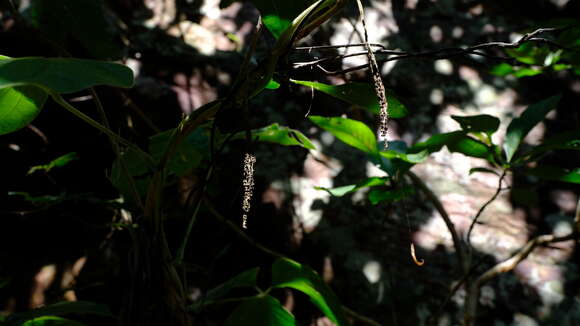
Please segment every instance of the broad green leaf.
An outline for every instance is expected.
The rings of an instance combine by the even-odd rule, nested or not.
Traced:
[[[186,137],[184,141],[180,143],[175,153],[169,160],[166,166],[169,171],[177,176],[181,176],[199,166],[203,159],[209,152],[209,131],[200,127]],[[171,129],[150,137],[149,150],[154,160],[157,162],[162,158],[173,135],[175,129]]]
[[[293,83],[310,87],[351,104],[360,106],[365,108],[378,115],[380,108],[379,103],[374,89],[372,85],[367,83],[358,83],[354,82],[341,85],[330,85],[316,82],[295,80],[289,80]],[[407,108],[393,95],[391,90],[387,90],[388,113],[390,118],[400,118],[406,116],[408,112]]]
[[[513,73],[514,76],[519,78],[524,77],[534,76],[542,73],[544,71],[540,70],[531,68],[520,68],[516,70]]]
[[[251,130],[252,139],[259,141],[279,144],[285,146],[300,146],[307,149],[316,149],[314,145],[302,132],[275,123],[263,128]],[[245,132],[240,132],[233,137],[233,139],[245,139],[246,137]]]
[[[580,168],[573,170],[564,169],[559,167],[553,166],[541,165],[534,168],[528,169],[524,171],[526,174],[539,177],[545,179],[580,184]]]
[[[109,309],[106,305],[85,301],[76,301],[74,302],[61,302],[49,305],[43,307],[28,311],[11,315],[8,318],[8,322],[12,324],[22,323],[29,320],[45,316],[59,316],[71,314],[90,314],[108,317],[113,317]]]
[[[378,189],[373,189],[369,192],[368,197],[370,202],[374,205],[384,201],[391,202],[395,202],[403,199],[413,194],[414,192],[413,188],[409,186],[405,186],[405,187],[397,189],[392,190]]]
[[[24,127],[34,120],[39,113],[45,102],[48,94],[38,87],[30,86],[19,86],[17,87],[9,87],[0,89],[0,135],[7,134],[18,130]]]
[[[483,115],[465,116],[458,116],[452,115],[451,118],[458,122],[463,130],[467,132],[483,132],[492,135],[498,129],[500,124],[500,120],[495,117],[490,115],[482,114]]]
[[[394,158],[402,160],[409,163],[415,164],[423,162],[429,155],[429,151],[425,149],[417,153],[413,153],[409,154],[403,153],[393,150],[389,150],[381,151],[380,155],[388,159],[394,159]]]
[[[43,316],[26,321],[22,326],[86,326],[86,324],[82,323],[76,321],[55,316]]]
[[[514,68],[510,65],[506,63],[500,63],[500,64],[493,66],[491,70],[490,71],[491,74],[498,76],[505,76],[511,74],[514,70]]]
[[[73,93],[91,87],[99,85],[106,85],[127,88],[133,86],[133,74],[131,69],[126,66],[115,63],[91,60],[67,58],[50,58],[29,57],[25,58],[16,58],[4,60],[0,60],[0,89],[10,87],[28,85],[37,86],[58,93]]]
[[[424,142],[418,143],[409,149],[409,152],[415,153],[426,150],[430,153],[438,151],[445,145],[452,152],[458,152],[468,156],[480,158],[489,159],[493,154],[493,149],[479,141],[467,136],[465,131],[457,131],[453,132],[434,135]]]
[[[343,314],[342,308],[337,298],[315,271],[308,267],[286,258],[280,258],[273,263],[272,270],[272,287],[277,288],[292,288],[302,292],[309,296],[310,300],[333,322],[338,326],[349,325]]]
[[[521,142],[533,127],[543,120],[547,113],[555,108],[560,100],[561,96],[557,95],[541,101],[528,107],[521,116],[512,120],[507,129],[504,145],[504,149],[506,153],[507,162],[511,162],[512,159]]]
[[[74,151],[70,153],[66,154],[57,158],[53,160],[47,164],[34,166],[30,168],[27,174],[29,175],[37,171],[43,171],[46,173],[50,172],[53,168],[58,167],[62,167],[66,165],[72,161],[79,159],[77,155]]]
[[[122,165],[122,160],[126,167],[128,173],[132,176],[135,183],[134,185],[139,196],[143,197],[147,191],[151,181],[151,177],[154,171],[153,167],[148,166],[146,162],[142,160],[142,156],[130,149],[120,155],[123,157],[117,157],[113,163],[109,179],[112,184],[128,203],[135,203],[135,197],[132,190],[132,186],[126,174]]]
[[[380,185],[384,185],[388,178],[380,177],[372,177],[355,184],[349,185],[328,189],[330,188],[318,187],[314,188],[318,190],[322,190],[326,191],[333,196],[337,197],[341,197],[346,194],[351,193],[363,188],[371,187]]]
[[[291,22],[291,20],[282,18],[280,16],[276,15],[266,15],[268,16],[263,16],[262,20],[264,24],[276,39],[279,38],[282,33],[290,26]]]
[[[329,132],[345,143],[369,154],[375,155],[378,154],[377,144],[375,136],[371,129],[363,123],[359,121],[346,118],[336,117],[326,118],[328,117],[314,116],[310,116],[309,119],[315,124]]]
[[[84,47],[86,53],[96,59],[121,59],[124,46],[121,39],[118,26],[106,11],[103,0],[33,0],[23,15],[30,23],[53,41],[59,44],[63,49],[72,45]],[[70,39],[75,42],[67,44]]]
[[[292,326],[296,325],[295,317],[287,311],[284,308],[277,299],[269,295],[262,296],[243,301],[232,313],[225,322],[225,326],[241,326],[245,325],[260,326]]]

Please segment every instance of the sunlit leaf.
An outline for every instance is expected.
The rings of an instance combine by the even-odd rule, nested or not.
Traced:
[[[269,295],[265,295],[265,296],[249,299],[242,302],[232,313],[225,322],[225,326],[239,326],[243,325],[262,326],[292,326],[296,325],[296,322],[292,314],[291,314],[286,310],[284,308],[277,299]]]
[[[351,104],[365,108],[378,115],[380,107],[376,94],[372,85],[367,83],[358,83],[354,82],[341,85],[330,85],[316,82],[295,80],[291,80],[291,82],[301,85],[311,87],[317,90]],[[406,116],[408,112],[407,108],[393,95],[391,90],[387,90],[388,113],[390,118],[400,118]]]
[[[465,116],[458,116],[452,115],[451,118],[458,122],[463,130],[467,132],[482,132],[486,133],[490,135],[494,133],[498,129],[500,124],[500,120],[495,117],[490,115],[482,114],[483,115]]]
[[[480,158],[489,159],[493,156],[493,149],[485,144],[466,135],[466,131],[456,131],[453,132],[434,135],[425,141],[416,144],[409,149],[409,152],[413,152],[413,153],[426,150],[430,153],[437,152],[445,145],[452,152],[458,152],[468,156]]]
[[[509,163],[512,159],[521,142],[533,127],[543,120],[547,113],[555,108],[560,100],[561,96],[557,95],[544,100],[529,106],[520,117],[513,119],[509,126],[508,126],[504,143],[504,149],[506,153],[506,158]]]
[[[21,86],[17,87],[9,87],[0,89],[0,135],[7,134],[18,130],[24,127],[34,120],[39,113],[45,102],[47,97],[47,93],[38,87],[30,86]]]
[[[315,187],[316,190],[322,190],[326,191],[333,196],[337,197],[341,197],[349,193],[351,193],[363,188],[371,187],[380,185],[384,185],[388,178],[380,177],[372,177],[364,180],[356,184],[349,185],[338,187],[333,188]]]
[[[550,180],[566,182],[571,183],[580,183],[580,169],[569,170],[554,166],[540,165],[534,168],[527,169],[524,171],[526,174]]]
[[[368,197],[370,202],[374,205],[384,201],[391,202],[395,202],[403,199],[413,194],[414,190],[410,186],[406,186],[398,189],[391,190],[381,189],[373,189],[369,192]]]
[[[277,15],[266,15],[268,16],[264,16],[262,20],[264,24],[273,35],[275,38],[279,38],[282,33],[290,26],[291,22],[292,21],[288,19],[284,19]]]
[[[299,146],[308,149],[314,149],[316,148],[309,138],[305,136],[302,132],[275,123],[263,128],[251,130],[252,139],[258,141],[274,143],[286,146]],[[233,139],[245,139],[246,137],[245,132],[240,132],[233,137]]]
[[[400,152],[393,150],[389,150],[381,151],[380,154],[383,157],[390,159],[396,158],[404,161],[410,163],[415,164],[423,162],[429,155],[429,151],[426,149],[416,153],[412,153],[408,154]]]
[[[47,164],[34,166],[30,168],[27,174],[29,175],[35,172],[39,171],[43,171],[46,173],[50,172],[53,168],[58,167],[62,167],[73,161],[78,159],[77,153],[73,152],[70,153],[66,154],[57,158],[53,160]]]
[[[314,123],[320,127],[331,133],[339,139],[347,144],[356,148],[369,154],[378,154],[377,144],[375,136],[371,129],[362,122],[346,118],[338,117],[330,117],[332,118],[317,116],[310,116],[309,119]]]
[[[305,293],[316,306],[333,322],[338,326],[349,325],[343,314],[342,308],[339,303],[337,298],[315,271],[306,266],[300,264],[294,261],[284,258],[280,258],[273,263],[272,270],[272,286],[276,288],[292,288]]]
[[[265,87],[267,89],[278,89],[280,86],[280,84],[273,79],[271,79]]]

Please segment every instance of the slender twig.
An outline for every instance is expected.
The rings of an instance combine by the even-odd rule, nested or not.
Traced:
[[[465,254],[463,244],[460,238],[450,217],[446,211],[443,205],[439,200],[437,196],[416,174],[411,171],[407,171],[406,174],[416,186],[420,188],[423,192],[433,204],[443,219],[445,223],[452,238],[456,253],[459,264],[461,267],[464,274],[468,273],[469,268],[466,264]]]
[[[497,187],[496,191],[490,199],[482,205],[473,219],[468,230],[466,238],[467,245],[470,251],[472,247],[471,242],[471,235],[474,228],[475,224],[477,224],[479,218],[485,209],[498,197],[502,190],[506,190],[502,186],[503,181],[506,175],[507,170],[504,170],[499,178]]]
[[[295,51],[306,51],[310,52],[313,50],[328,50],[344,48],[355,47],[365,47],[367,43],[349,43],[351,44],[335,45],[311,46],[301,47],[296,47],[292,49]],[[368,44],[372,47],[379,47],[384,50],[386,50],[386,47],[384,45],[375,43],[370,43]]]
[[[374,53],[379,54],[393,55],[394,56],[377,61],[380,63],[411,58],[428,58],[434,60],[445,59],[468,54],[481,56],[492,59],[510,61],[515,64],[515,59],[510,57],[494,56],[481,51],[493,48],[516,48],[527,42],[544,43],[562,49],[571,50],[553,41],[543,38],[536,37],[537,35],[548,32],[560,31],[567,28],[541,28],[524,35],[519,39],[513,42],[488,42],[467,47],[455,47],[416,52],[395,51],[387,50],[385,47],[378,44],[372,46],[381,48]],[[294,64],[294,68],[297,69],[306,67],[317,66],[322,62],[330,61],[359,55],[363,55],[366,53],[360,52],[358,53],[319,59],[309,62],[301,62]],[[335,74],[347,73],[368,68],[370,64],[365,64],[334,72],[325,71],[325,73],[334,75]],[[335,45],[333,46],[318,46],[297,48],[294,50],[331,49],[347,47],[350,45]],[[363,46],[364,43],[351,45],[354,46]]]
[[[345,306],[342,306],[343,311],[349,316],[355,320],[362,323],[373,326],[381,326],[383,325],[370,318],[359,314],[356,312]]]

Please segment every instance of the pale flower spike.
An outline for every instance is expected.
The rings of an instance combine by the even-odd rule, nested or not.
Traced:
[[[254,165],[256,161],[256,157],[252,154],[246,153],[244,158],[243,167],[243,182],[244,192],[242,206],[242,210],[245,212],[242,216],[242,227],[247,230],[247,220],[248,218],[247,213],[249,213],[251,206],[251,199],[253,195],[254,181]]]

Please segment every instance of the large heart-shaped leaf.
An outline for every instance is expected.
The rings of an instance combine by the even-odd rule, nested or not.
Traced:
[[[367,153],[374,155],[378,154],[377,144],[375,136],[371,129],[363,123],[359,121],[340,117],[332,117],[310,116],[309,119],[314,123],[320,127],[331,133],[339,139],[347,144]]]
[[[351,104],[360,106],[365,108],[376,114],[378,114],[380,110],[380,106],[373,86],[367,83],[358,83],[354,82],[341,85],[330,85],[316,82],[295,80],[291,80],[292,83],[310,87]],[[393,95],[391,90],[387,90],[388,113],[390,118],[400,118],[406,116],[408,112],[407,108]]]
[[[50,58],[31,57],[27,58],[21,58],[0,60],[0,88],[28,85],[38,86],[47,89],[56,93],[71,93],[99,85],[106,85],[127,88],[133,86],[133,74],[131,69],[123,65],[115,63],[91,60],[67,58]]]
[[[338,326],[349,325],[343,314],[342,308],[337,298],[315,271],[308,267],[286,258],[280,258],[273,263],[272,270],[272,287],[277,288],[292,288],[302,292],[309,296],[310,300],[333,322]]]
[[[225,322],[225,326],[239,326],[243,325],[262,326],[295,326],[296,322],[292,314],[285,310],[284,308],[277,299],[269,295],[265,295],[265,296],[253,298],[242,302],[232,313]]]
[[[506,158],[508,162],[511,162],[513,157],[521,142],[533,127],[543,120],[548,112],[554,109],[557,105],[561,97],[560,94],[541,101],[528,107],[521,116],[512,120],[507,129],[504,145],[504,149],[506,153]]]

